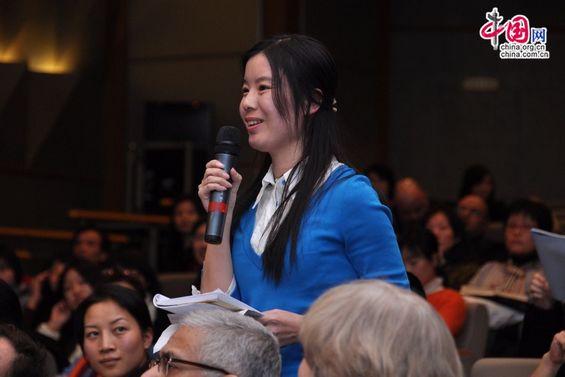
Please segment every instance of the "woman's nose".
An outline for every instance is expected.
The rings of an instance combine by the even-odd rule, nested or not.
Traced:
[[[251,91],[249,91],[242,99],[241,101],[242,107],[245,111],[248,111],[255,108],[256,106],[256,98],[255,94]]]
[[[114,340],[112,336],[107,334],[101,334],[100,347],[100,348],[102,352],[112,350],[114,349]]]

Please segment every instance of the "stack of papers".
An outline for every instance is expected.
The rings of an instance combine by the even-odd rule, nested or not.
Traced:
[[[565,301],[565,236],[549,232],[534,228],[531,230],[535,245],[546,277],[549,283],[552,294],[554,298],[561,301]]]
[[[195,309],[200,308],[204,305],[212,305],[253,317],[258,317],[263,316],[261,312],[236,299],[218,289],[212,292],[200,294],[201,293],[175,298],[170,298],[160,294],[156,294],[153,299],[154,306],[172,313],[179,314],[186,314]]]

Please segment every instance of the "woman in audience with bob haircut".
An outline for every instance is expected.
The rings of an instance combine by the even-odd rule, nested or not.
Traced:
[[[453,338],[443,321],[430,305],[422,298],[410,292],[381,281],[373,280],[362,280],[332,288],[316,300],[305,316],[300,333],[300,339],[304,348],[304,356],[299,371],[299,377],[391,377],[463,377],[462,368]]]
[[[77,345],[77,340],[73,325],[73,318],[79,305],[88,297],[92,294],[94,287],[100,276],[100,270],[98,265],[82,261],[75,260],[70,262],[61,275],[57,290],[57,296],[62,298],[52,308],[49,318],[46,322],[42,322],[35,330],[38,339],[53,356],[56,360],[58,372],[61,372],[70,365],[74,364],[81,356],[80,348]]]
[[[444,279],[444,285],[450,288],[458,289],[472,278],[484,262],[477,251],[473,249],[472,245],[464,240],[464,225],[451,207],[444,205],[437,205],[430,209],[425,218],[425,227],[434,234],[438,242],[439,250],[439,269]]]
[[[148,350],[152,343],[153,333],[150,316],[143,298],[132,289],[114,284],[109,284],[100,287],[86,300],[79,307],[75,324],[80,343],[84,356],[75,366],[69,376],[74,377],[84,377],[94,375],[102,377],[138,377],[147,369],[149,361]]]

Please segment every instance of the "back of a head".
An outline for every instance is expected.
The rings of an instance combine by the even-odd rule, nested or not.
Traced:
[[[436,238],[430,230],[421,227],[417,227],[410,227],[404,231],[398,240],[400,249],[403,254],[406,253],[410,256],[419,257],[423,257],[432,262],[434,258],[438,253],[438,243]]]
[[[177,323],[200,330],[205,334],[201,339],[199,350],[201,361],[207,364],[220,366],[239,377],[280,377],[281,363],[278,342],[272,333],[257,321],[249,317],[221,309],[197,309],[182,317]],[[217,372],[211,371],[202,371],[203,376],[218,376]]]
[[[459,199],[471,193],[474,185],[478,184],[487,176],[491,176],[489,169],[485,166],[481,164],[474,164],[466,168],[463,174],[459,192]]]
[[[28,335],[21,330],[11,325],[4,324],[0,324],[0,339],[6,339],[13,348],[16,355],[8,372],[7,376],[12,377],[43,377],[48,376],[46,361],[46,351],[41,347]]]
[[[366,280],[335,287],[324,294],[315,302],[305,316],[300,334],[300,338],[305,350],[305,358],[315,377],[360,377],[364,376],[387,377],[462,377],[462,369],[452,336],[440,317],[426,301],[417,295],[384,282],[373,280]]]
[[[7,269],[12,271],[13,275],[13,282],[7,282],[11,284],[16,287],[21,283],[23,276],[23,270],[21,262],[17,256],[14,251],[2,245],[0,248],[0,270]]]

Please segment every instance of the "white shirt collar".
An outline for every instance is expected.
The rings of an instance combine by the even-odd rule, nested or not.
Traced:
[[[434,293],[443,289],[444,289],[443,282],[443,278],[439,277],[437,277],[428,282],[424,288],[426,295]]]
[[[256,207],[264,194],[266,188],[270,185],[277,187],[278,186],[284,188],[287,182],[293,168],[286,171],[279,179],[275,179],[272,169],[272,165],[271,165],[262,180],[262,186],[260,191],[254,203],[252,208]],[[292,186],[289,187],[289,192],[293,187],[298,181],[301,174],[302,169],[300,167],[293,178],[292,182]]]

